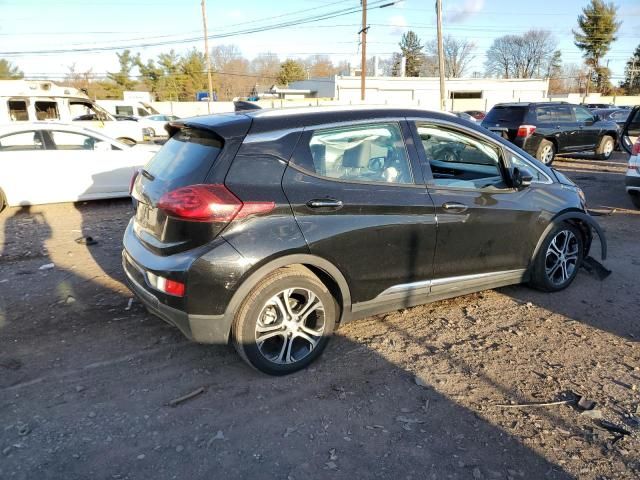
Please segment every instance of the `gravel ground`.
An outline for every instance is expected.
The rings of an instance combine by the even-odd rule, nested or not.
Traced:
[[[126,200],[10,209],[0,214],[0,478],[36,479],[260,478],[289,479],[361,478],[434,479],[628,479],[640,477],[640,290],[637,279],[640,268],[640,211],[634,210],[623,189],[626,156],[619,154],[610,162],[573,158],[558,159],[555,165],[581,184],[609,239],[611,276],[602,282],[583,270],[568,291],[546,295],[521,285],[493,290],[350,323],[339,330],[320,360],[307,370],[284,378],[269,378],[246,367],[229,346],[202,346],[186,341],[178,331],[146,313],[124,285],[120,264],[120,238],[132,210]],[[594,410],[584,415],[571,403],[543,406],[514,406],[520,404],[569,400],[580,394],[597,402]],[[200,388],[205,392],[173,408],[169,401]],[[630,432],[620,436],[603,427],[604,420]],[[73,240],[90,234],[99,243],[88,247]]]

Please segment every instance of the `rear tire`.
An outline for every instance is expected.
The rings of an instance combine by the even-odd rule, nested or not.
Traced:
[[[304,267],[287,267],[274,272],[261,281],[247,296],[235,317],[232,327],[232,341],[237,351],[244,361],[258,370],[271,375],[286,375],[305,368],[322,354],[335,328],[339,310],[338,304],[325,285],[314,275]]]
[[[629,193],[632,202],[636,208],[640,209],[640,192],[630,192],[630,195]],[[0,205],[0,212],[1,210],[2,209]]]
[[[610,135],[606,135],[602,137],[602,138],[598,146],[595,151],[596,157],[601,160],[608,160],[611,156],[615,148],[615,141]]]
[[[547,166],[551,165],[554,160],[556,152],[555,145],[551,142],[543,138],[537,150],[536,154],[536,158]]]
[[[566,222],[562,222],[554,227],[549,233],[543,242],[534,260],[531,273],[530,285],[537,289],[548,292],[560,291],[568,287],[576,277],[583,258],[584,242],[581,231],[576,227]]]

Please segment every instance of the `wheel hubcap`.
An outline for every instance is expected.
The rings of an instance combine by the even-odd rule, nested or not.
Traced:
[[[552,160],[553,156],[553,148],[548,145],[543,148],[542,155],[542,159],[543,163],[547,164],[548,163]]]
[[[291,364],[306,358],[317,346],[325,331],[325,314],[323,302],[311,291],[303,288],[292,288],[281,291],[268,300],[260,313],[256,324],[255,339],[258,350],[265,359],[278,364]]]
[[[546,275],[553,284],[558,286],[567,282],[573,274],[576,268],[578,260],[578,252],[579,244],[575,235],[570,230],[563,230],[556,234],[550,243],[546,253],[545,262]]]
[[[608,140],[604,147],[603,152],[606,155],[604,156],[609,156],[613,151],[614,145],[613,147],[613,142],[609,141]]]

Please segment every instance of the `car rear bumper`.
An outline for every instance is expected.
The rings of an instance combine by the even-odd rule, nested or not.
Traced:
[[[625,177],[625,184],[627,192],[636,191],[640,191],[640,173],[635,172],[631,174],[628,173]]]
[[[224,344],[228,342],[231,321],[223,315],[193,315],[172,307],[161,302],[146,283],[145,278],[145,272],[129,256],[124,249],[122,255],[122,262],[128,285],[132,291],[149,312],[173,326],[177,327],[188,339],[201,343],[218,344]]]

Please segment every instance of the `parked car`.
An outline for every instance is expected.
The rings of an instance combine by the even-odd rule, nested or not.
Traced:
[[[474,123],[477,123],[477,120],[471,115],[465,112],[450,112],[459,118],[461,118],[465,120],[470,121]]]
[[[604,103],[587,103],[585,104],[581,104],[585,107],[591,110],[594,109],[605,109],[616,108],[616,104]]]
[[[149,140],[158,137],[167,137],[167,132],[165,129],[166,124],[171,121],[178,120],[179,117],[172,115],[164,115],[160,114],[156,115],[151,115],[137,119],[138,123],[144,128]]]
[[[560,291],[572,282],[592,242],[592,228],[601,236],[602,254],[606,256],[606,242],[598,225],[586,211],[583,192],[565,176],[545,166],[510,143],[484,129],[445,113],[412,109],[332,108],[265,110],[198,117],[172,122],[169,140],[133,181],[132,195],[138,205],[123,237],[123,266],[130,287],[149,311],[181,330],[189,338],[202,343],[233,343],[243,360],[265,373],[280,375],[302,369],[318,357],[339,324],[355,319],[494,287],[523,282],[545,291]],[[459,153],[452,157],[445,154],[453,148]]]
[[[476,120],[481,121],[485,118],[486,114],[484,111],[476,110],[468,110],[464,112],[470,115],[476,119]]]
[[[36,122],[0,126],[0,211],[6,206],[30,205],[128,196],[131,178],[134,172],[147,162],[160,147],[143,145],[130,146],[92,130],[77,126],[50,122]]]
[[[593,109],[592,113],[596,114],[601,120],[608,121],[612,121],[618,124],[619,127],[623,127],[630,113],[631,109],[611,108],[605,109]]]
[[[585,107],[562,102],[553,102],[535,103],[521,102],[498,104],[493,107],[482,122],[482,126],[505,138],[535,157],[546,165],[551,165],[557,153],[594,152],[599,159],[607,160],[613,152],[619,139],[619,128],[615,122],[602,120]]]
[[[628,118],[623,128],[621,145],[630,155],[625,180],[626,189],[634,205],[640,209],[640,106],[637,106],[631,110]]]

